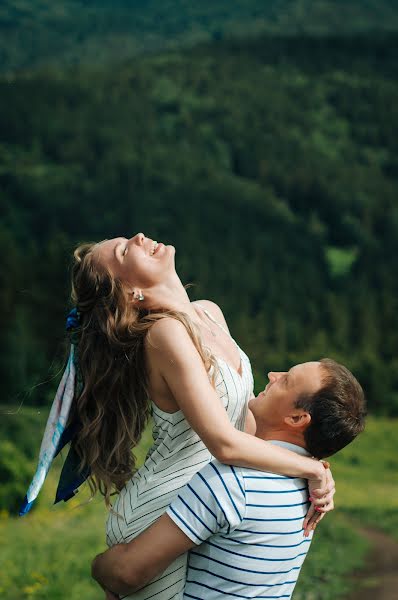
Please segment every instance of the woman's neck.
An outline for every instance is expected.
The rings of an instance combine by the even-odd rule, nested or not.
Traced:
[[[177,311],[186,313],[194,320],[198,319],[197,313],[192,305],[186,290],[176,272],[170,279],[156,285],[145,293],[146,299],[146,307],[150,310],[157,310],[157,309]]]

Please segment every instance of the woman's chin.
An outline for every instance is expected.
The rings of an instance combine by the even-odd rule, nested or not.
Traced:
[[[174,264],[174,259],[176,252],[175,247],[171,245],[167,245],[166,248],[167,253],[173,261]]]

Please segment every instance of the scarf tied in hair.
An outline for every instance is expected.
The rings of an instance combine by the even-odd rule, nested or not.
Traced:
[[[75,347],[72,342],[67,364],[52,404],[40,447],[37,469],[19,511],[20,516],[27,514],[31,508],[43,485],[53,460],[67,443],[71,442],[80,428],[79,423],[75,422],[66,427],[75,395],[76,377],[76,368],[74,359]],[[54,505],[62,500],[66,501],[76,494],[77,490],[90,474],[89,468],[79,473],[79,458],[72,444],[62,470],[56,494]],[[80,324],[78,311],[74,308],[67,317],[66,327],[68,331],[77,328]]]

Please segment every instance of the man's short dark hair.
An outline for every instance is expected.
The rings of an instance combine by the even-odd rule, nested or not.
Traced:
[[[364,393],[358,381],[347,368],[331,359],[325,358],[320,361],[323,373],[322,386],[315,394],[301,394],[296,401],[296,407],[307,411],[311,416],[310,424],[304,433],[307,450],[316,458],[322,458],[332,455],[347,445],[365,428],[366,405]]]

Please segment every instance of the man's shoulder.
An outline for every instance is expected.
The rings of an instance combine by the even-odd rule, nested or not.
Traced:
[[[245,500],[245,485],[242,468],[237,466],[227,465],[215,459],[200,470],[193,478],[190,483],[193,487],[200,486],[204,495],[213,495],[219,498],[223,496],[229,497],[238,495],[243,503]]]
[[[269,485],[270,486],[276,483],[279,485],[290,485],[294,483],[299,486],[304,480],[298,477],[291,477],[277,474],[272,472],[262,471],[254,468],[229,465],[222,463],[216,459],[214,459],[203,467],[197,474],[202,479],[209,481],[223,481],[225,482],[229,480],[235,482],[239,480],[245,482],[249,481],[256,482],[261,482],[263,486]],[[245,488],[248,483],[245,483]]]
[[[292,477],[278,474],[271,472],[258,470],[253,468],[245,467],[234,467],[236,470],[239,469],[240,476],[243,480],[245,484],[245,488],[263,487],[264,489],[268,488],[272,489],[276,487],[281,488],[289,487],[296,488],[300,488],[307,481],[299,477]]]
[[[273,495],[276,500],[276,495],[280,493],[305,493],[307,489],[307,481],[298,477],[289,477],[246,467],[227,465],[215,459],[206,465],[194,476],[189,485],[203,499],[211,497],[228,500],[237,499],[242,506],[246,506],[246,502],[250,502],[251,494],[265,493]]]
[[[234,466],[225,464],[216,459],[214,459],[203,467],[197,474],[200,475],[207,480],[207,479],[222,480],[230,479],[236,481],[237,477],[242,478],[243,474],[242,473],[243,470],[242,467]]]

